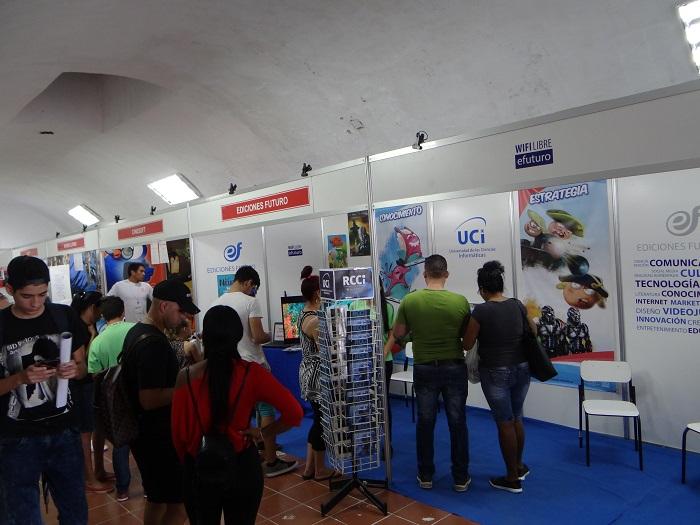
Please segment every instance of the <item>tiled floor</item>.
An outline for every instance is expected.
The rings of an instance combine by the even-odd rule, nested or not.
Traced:
[[[330,497],[328,484],[310,480],[306,481],[301,478],[302,466],[296,472],[266,480],[263,496],[256,525],[292,525],[328,524],[367,525],[378,523],[385,525],[410,525],[414,524],[449,525],[466,525],[475,523],[444,511],[430,507],[388,490],[373,490],[388,506],[389,513],[386,517],[375,507],[367,502],[362,495],[354,491],[344,499],[325,517],[321,516],[319,505]],[[142,524],[144,501],[138,470],[132,465],[133,474],[129,501],[122,503],[117,502],[115,493],[100,495],[88,494],[89,525],[131,525]],[[47,525],[58,524],[55,508],[50,502],[45,518]]]

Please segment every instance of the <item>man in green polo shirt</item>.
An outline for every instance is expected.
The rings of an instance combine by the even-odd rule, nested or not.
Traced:
[[[445,290],[445,284],[449,275],[445,258],[435,253],[424,260],[425,289],[415,291],[407,295],[401,302],[394,327],[394,336],[401,338],[410,333],[412,338],[414,359],[413,374],[418,416],[416,428],[416,440],[418,467],[418,483],[421,488],[430,489],[435,471],[434,456],[434,430],[438,405],[438,396],[442,394],[450,432],[453,485],[454,491],[465,492],[471,480],[468,471],[469,456],[465,406],[467,397],[467,377],[461,338],[470,312],[468,300],[464,296]]]
[[[121,353],[127,332],[136,324],[124,321],[124,303],[122,299],[116,296],[104,296],[98,304],[100,313],[107,323],[103,330],[91,343],[88,356],[88,372],[94,374],[118,364],[118,359]],[[113,447],[112,456],[114,472],[116,479],[117,500],[121,502],[128,499],[128,490],[131,478],[129,467],[129,448],[127,444],[121,447]],[[99,479],[108,479],[112,476],[105,472],[103,455],[104,436],[98,427],[94,435],[93,441],[95,472]]]

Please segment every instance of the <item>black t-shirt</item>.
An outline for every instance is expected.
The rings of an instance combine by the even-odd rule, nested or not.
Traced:
[[[174,388],[179,369],[176,356],[165,335],[152,325],[141,323],[137,323],[127,334],[124,342],[122,368],[128,391],[133,406],[137,408],[139,415],[140,434],[157,438],[169,438],[171,433],[170,418],[171,404],[152,410],[144,410],[139,401],[139,390],[162,388]],[[133,344],[137,339],[144,334],[151,336]]]
[[[38,317],[31,319],[22,319],[15,316],[10,307],[0,312],[2,325],[0,347],[0,376],[5,378],[18,373],[33,364],[38,364],[42,361],[52,361],[54,367],[60,356],[61,329],[67,329],[72,335],[72,352],[84,345],[83,329],[79,318],[70,307],[54,304],[47,304],[43,313]],[[16,437],[51,434],[61,432],[72,423],[70,413],[73,403],[69,392],[66,407],[56,408],[58,380],[55,376],[46,381],[41,383],[22,385],[0,397],[0,436]],[[57,325],[56,319],[61,321],[61,326]]]
[[[488,367],[511,366],[518,364],[527,360],[523,351],[522,342],[524,331],[529,326],[524,326],[521,303],[516,299],[509,299],[503,302],[489,301],[475,306],[471,316],[481,325],[478,336],[478,351],[480,359],[480,366]]]

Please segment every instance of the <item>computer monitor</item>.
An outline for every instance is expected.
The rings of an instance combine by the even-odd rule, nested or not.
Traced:
[[[298,321],[304,307],[306,301],[303,296],[287,296],[281,298],[282,317],[284,332],[284,344],[298,344],[299,340]]]

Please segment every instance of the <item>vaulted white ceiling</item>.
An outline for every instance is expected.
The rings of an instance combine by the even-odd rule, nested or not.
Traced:
[[[297,177],[303,161],[320,167],[412,144],[418,128],[437,139],[696,79],[674,0],[166,0],[0,1],[0,180],[3,198],[0,207],[0,247],[9,247],[80,230],[66,210],[85,202],[106,219],[145,217],[150,206],[166,207],[145,185],[172,172],[182,172],[207,196],[224,193],[232,181],[242,188]]]

